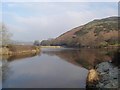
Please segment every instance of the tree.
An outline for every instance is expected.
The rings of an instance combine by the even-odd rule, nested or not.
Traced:
[[[6,45],[10,43],[11,39],[10,39],[12,35],[8,30],[6,26],[4,24],[0,24],[0,47],[2,45]]]
[[[40,44],[39,40],[35,40],[34,43],[35,46],[39,46]]]

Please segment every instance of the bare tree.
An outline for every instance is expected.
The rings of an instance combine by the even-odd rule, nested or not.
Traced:
[[[12,35],[8,30],[6,26],[4,24],[0,24],[0,45],[5,45],[9,44],[11,40],[10,39]]]

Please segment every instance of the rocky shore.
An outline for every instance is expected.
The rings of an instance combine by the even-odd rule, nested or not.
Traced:
[[[103,62],[101,63],[96,66],[96,70],[99,74],[99,81],[96,85],[97,88],[118,88],[119,86],[119,82],[118,84],[119,78],[119,73],[118,73],[120,70],[117,66],[114,65],[110,62]]]
[[[119,75],[120,68],[112,63],[110,62],[103,62],[101,63],[97,65],[96,65],[95,69],[93,69],[89,70],[88,77],[90,78],[87,78],[87,83],[86,88],[101,88],[112,89],[110,88],[117,90],[119,87],[119,79],[120,73]],[[91,70],[94,70],[94,72],[91,72]]]

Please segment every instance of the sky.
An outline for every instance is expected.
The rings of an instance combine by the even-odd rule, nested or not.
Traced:
[[[0,19],[0,22],[2,22],[6,25],[8,30],[13,34],[12,39],[18,41],[28,41],[26,42],[37,40],[43,40],[57,37],[62,34],[76,27],[87,23],[95,19],[99,19],[108,17],[113,16],[118,16],[118,3],[116,2],[17,2],[18,0],[16,2],[11,0],[7,0],[6,2],[2,1],[2,6],[0,6],[0,8],[2,8],[0,15],[2,15],[2,19]]]

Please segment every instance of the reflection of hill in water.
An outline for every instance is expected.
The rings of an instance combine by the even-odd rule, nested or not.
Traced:
[[[108,52],[104,50],[87,49],[82,49],[80,50],[67,50],[53,51],[43,51],[43,53],[50,55],[55,55],[67,61],[76,65],[78,65],[84,67],[88,69],[89,67],[93,67],[97,64],[101,62],[110,60],[112,59],[108,56],[104,54]]]

